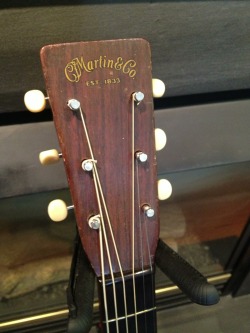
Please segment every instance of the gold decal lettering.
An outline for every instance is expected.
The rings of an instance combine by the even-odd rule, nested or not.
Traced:
[[[95,59],[94,61],[95,65],[95,69],[99,68],[98,67],[99,59]]]
[[[102,58],[103,60],[102,56],[100,56],[99,60],[100,62],[100,66],[99,64],[100,68],[103,68],[102,63]]]
[[[114,69],[123,73],[127,75],[132,78],[133,78],[137,75],[136,68],[137,63],[134,59],[125,60],[120,56],[115,59],[109,58],[105,55],[101,55],[96,59],[84,59],[83,56],[77,57],[73,59],[66,65],[64,70],[65,74],[67,80],[71,82],[79,82],[80,79],[83,72],[90,73],[98,69],[102,69],[109,68]],[[91,82],[90,80],[85,82]]]
[[[122,68],[123,73],[128,74],[129,74],[130,77],[134,77],[136,74],[135,70],[130,69],[133,68],[136,66],[136,62],[133,60],[128,60],[123,66],[123,70]]]
[[[123,64],[122,57],[118,57],[114,67],[116,70],[121,70]]]
[[[81,57],[79,61],[79,58],[76,58],[77,61],[79,66],[83,71],[84,68],[85,71],[90,72],[87,68],[83,59],[83,57]]]
[[[87,67],[89,71],[93,71],[94,70],[93,61],[88,61],[87,66]]]
[[[108,61],[107,67],[109,68],[113,68],[114,61],[110,59]]]
[[[103,59],[103,67],[106,68],[106,56],[104,56]]]

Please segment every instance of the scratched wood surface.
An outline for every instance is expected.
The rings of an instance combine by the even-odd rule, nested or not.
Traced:
[[[151,54],[148,42],[142,39],[130,39],[93,42],[86,42],[46,46],[41,51],[41,59],[49,98],[71,192],[79,232],[83,245],[97,275],[101,275],[101,247],[98,232],[90,228],[87,222],[90,217],[100,213],[92,172],[83,171],[81,165],[82,161],[93,157],[97,162],[96,168],[105,201],[102,206],[113,272],[120,272],[120,264],[124,271],[131,272],[133,252],[132,247],[132,233],[134,232],[135,243],[134,257],[136,270],[149,267],[154,255],[157,243],[159,226],[158,221],[158,205],[156,185],[156,160],[154,142],[154,119],[152,93]],[[67,101],[73,98],[80,101],[84,120],[80,117],[80,111],[72,111],[67,105]],[[141,208],[146,203],[155,209],[155,216],[142,222],[145,216]],[[136,151],[146,152],[148,158],[146,163],[134,163]],[[145,97],[138,106],[132,99],[132,94],[137,91],[142,91]],[[104,246],[104,265],[106,274],[110,274],[107,254]],[[109,220],[112,226],[114,238],[120,259],[120,263],[117,258],[113,238],[108,226]],[[91,153],[83,123],[85,122],[92,149]],[[132,105],[136,105],[134,115],[134,130],[132,124]],[[132,232],[132,214],[135,214],[135,226]],[[132,137],[134,137],[134,148],[132,149]],[[132,201],[132,192],[136,193]],[[108,210],[109,219],[106,214]]]

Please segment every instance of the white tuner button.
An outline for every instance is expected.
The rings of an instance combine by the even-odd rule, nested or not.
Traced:
[[[55,222],[59,222],[65,220],[68,214],[68,209],[64,201],[60,199],[56,199],[56,200],[51,201],[48,206],[48,214],[51,220]]]
[[[165,86],[164,82],[158,79],[152,79],[152,83],[153,97],[155,98],[159,98],[163,96],[165,92]]]
[[[35,113],[40,112],[44,110],[46,105],[46,100],[44,94],[39,90],[29,90],[24,96],[24,102],[27,109],[31,112]]]
[[[164,179],[160,179],[158,182],[158,199],[160,200],[164,200],[168,199],[171,195],[172,193],[172,186],[170,182],[168,180]]]
[[[162,129],[158,128],[156,128],[155,131],[155,147],[156,151],[158,151],[162,150],[165,146],[167,142],[167,138],[166,134]]]
[[[44,151],[39,154],[39,158],[40,162],[42,165],[46,165],[53,164],[58,162],[61,156],[56,149],[52,149],[50,150]]]

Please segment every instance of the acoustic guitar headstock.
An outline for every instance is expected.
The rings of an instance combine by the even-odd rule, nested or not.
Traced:
[[[61,155],[55,150],[39,154],[42,165],[56,162],[62,156],[64,162],[80,237],[85,251],[97,276],[144,270],[152,265],[158,240],[159,224],[156,158],[151,69],[151,57],[149,43],[142,39],[129,39],[62,44],[45,46],[41,51],[41,58],[48,96],[60,145]],[[39,92],[28,92],[25,98],[26,105],[33,112],[41,111],[45,106],[44,96]],[[57,199],[49,205],[49,213],[53,220],[58,221],[67,216],[67,206]],[[164,188],[160,195],[160,199],[166,199],[171,193],[171,185],[165,180],[160,180],[158,186]],[[158,79],[153,82],[156,97],[160,97],[165,88]],[[156,132],[161,139],[156,142],[157,150],[166,144],[166,135],[158,128]],[[32,105],[33,94],[37,94],[38,105]],[[62,208],[58,214],[57,206]]]

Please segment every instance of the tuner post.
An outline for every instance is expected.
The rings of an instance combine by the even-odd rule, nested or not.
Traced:
[[[94,167],[94,163],[97,163],[97,160],[87,159],[85,160],[83,160],[81,165],[83,170],[88,172],[92,171]]]
[[[140,151],[139,151],[135,153],[136,158],[139,162],[144,163],[146,162],[148,158],[147,154]]]
[[[75,99],[70,99],[67,104],[70,109],[74,111],[75,111],[79,110],[80,106],[80,101],[79,101]]]
[[[88,223],[90,228],[95,230],[99,229],[101,224],[100,215],[98,214],[99,215],[92,216],[88,219]]]
[[[148,218],[152,218],[155,214],[155,212],[153,208],[147,204],[146,204],[142,206],[142,209],[144,213]]]
[[[139,91],[138,92],[134,92],[132,96],[133,96],[133,100],[137,103],[137,105],[141,103],[141,102],[144,98],[144,93]]]

